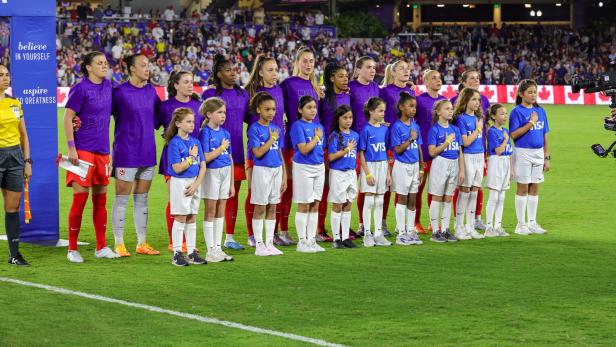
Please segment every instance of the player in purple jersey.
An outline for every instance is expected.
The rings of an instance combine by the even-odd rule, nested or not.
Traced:
[[[376,63],[372,57],[365,56],[358,59],[355,64],[355,70],[353,74],[353,79],[349,84],[351,99],[351,107],[353,111],[354,118],[353,123],[353,130],[360,134],[368,121],[364,114],[364,105],[370,98],[379,96],[379,86],[374,80],[376,73]],[[357,199],[359,226],[358,231],[358,235],[363,235],[363,216],[364,194],[360,192]],[[359,162],[357,167],[360,167]]]
[[[427,88],[426,92],[421,94],[416,98],[417,102],[416,122],[420,127],[422,139],[427,139],[427,134],[432,125],[433,105],[438,101],[447,98],[439,94],[442,84],[441,76],[439,72],[435,70],[426,70],[423,74],[423,81]],[[417,193],[416,207],[415,228],[418,233],[427,234],[420,221],[422,205],[422,194],[427,181],[432,159],[429,153],[426,140],[424,143],[421,147],[424,164],[424,176]],[[431,195],[428,193],[427,201],[429,206],[431,202]]]
[[[138,54],[127,57],[125,61],[129,72],[129,80],[114,89],[113,93],[112,112],[115,123],[113,151],[112,155],[116,194],[112,210],[112,222],[115,241],[115,252],[122,256],[131,256],[124,245],[124,223],[128,199],[132,191],[134,201],[133,210],[135,227],[138,240],[136,250],[137,254],[156,255],[161,254],[146,242],[146,236],[148,216],[148,194],[154,174],[154,168],[156,164],[155,121],[160,100],[153,86],[148,83],[149,75],[149,59],[143,55]]]
[[[206,99],[210,97],[219,97],[225,101],[227,118],[222,127],[230,133],[231,137],[231,147],[236,149],[232,152],[234,165],[233,172],[235,192],[239,192],[241,187],[241,181],[246,180],[243,135],[244,122],[247,121],[249,112],[249,96],[247,92],[237,84],[238,80],[238,76],[232,63],[224,58],[221,54],[216,55],[211,77],[213,81],[213,85],[203,93],[202,98]],[[234,232],[238,208],[238,195],[236,194],[228,199],[225,214],[225,232],[226,236],[224,246],[231,249],[240,250],[245,248],[234,239]]]
[[[287,173],[287,188],[282,197],[281,206],[282,208],[280,222],[280,237],[289,242],[294,242],[288,232],[288,222],[292,204],[293,190],[292,178],[293,152],[290,136],[290,130],[292,125],[297,119],[299,101],[302,96],[311,96],[317,104],[317,110],[319,99],[323,98],[323,93],[319,87],[316,79],[315,70],[315,58],[314,54],[310,48],[302,46],[297,50],[293,65],[293,71],[292,76],[283,81],[281,85],[284,97],[284,106],[286,117],[285,136],[283,149]],[[318,114],[314,121],[319,122]]]
[[[284,97],[282,89],[278,84],[278,65],[275,58],[271,56],[259,55],[254,64],[251,74],[247,83],[244,88],[248,91],[251,99],[259,92],[265,92],[274,99],[276,111],[271,123],[284,131]],[[247,151],[246,172],[248,187],[248,191],[244,205],[245,214],[248,234],[248,244],[252,247],[256,246],[252,225],[252,217],[254,213],[255,205],[251,204],[251,177],[254,164],[254,157],[252,151]],[[279,237],[277,231],[274,236],[274,244],[282,246],[290,245],[290,243]],[[249,126],[260,119],[259,115],[252,111],[250,114]],[[282,208],[281,204],[277,204],[276,217],[277,224],[280,223]],[[284,139],[284,132],[279,135]]]
[[[90,52],[85,57],[81,65],[81,71],[85,77],[80,82],[71,88],[66,106],[64,121],[64,130],[68,145],[68,157],[73,165],[78,165],[78,161],[82,160],[93,164],[86,177],[80,177],[74,173],[67,171],[66,184],[73,189],[73,199],[68,219],[68,230],[69,244],[67,257],[69,261],[80,263],[84,260],[78,252],[77,243],[81,225],[83,211],[90,191],[92,191],[93,221],[96,237],[96,258],[117,258],[117,254],[107,247],[106,236],[107,211],[106,206],[106,194],[110,171],[109,158],[109,127],[111,115],[112,97],[112,89],[110,81],[105,79],[108,68],[108,64],[104,54],[100,52]]]
[[[192,73],[185,71],[179,72],[172,72],[169,78],[167,89],[168,99],[161,103],[158,112],[155,126],[157,130],[162,126],[165,131],[168,128],[175,110],[182,107],[188,108],[192,110],[194,114],[194,120],[195,126],[191,136],[195,138],[199,137],[199,130],[204,119],[199,113],[199,108],[201,104],[200,96],[194,92],[194,85]],[[168,171],[168,163],[167,146],[162,149],[159,165],[159,174],[164,175],[167,188],[169,192],[169,180],[171,175]],[[172,230],[174,217],[170,212],[170,202],[168,201],[166,209],[166,214],[167,228],[169,236],[169,250],[173,252],[172,239]],[[184,241],[182,251],[186,253],[186,245]]]

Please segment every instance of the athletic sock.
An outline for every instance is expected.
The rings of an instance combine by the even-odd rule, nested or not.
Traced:
[[[276,221],[275,220],[270,220],[266,219],[265,222],[265,237],[266,235],[265,244],[268,245],[273,245],[274,233]]]
[[[141,194],[133,194],[134,203],[133,210],[134,219],[134,223],[137,235],[137,244],[140,245],[146,242],[146,238],[148,218],[148,193]]]
[[[292,179],[287,179],[287,188],[282,195],[281,204],[281,211],[280,230],[285,231],[289,231],[289,217],[292,205],[292,195],[293,191],[292,186],[293,182]]]
[[[308,215],[307,228],[307,232],[308,240],[312,241],[316,239],[318,223],[318,212],[310,212]]]
[[[359,225],[364,224],[364,217],[363,213],[365,201],[365,193],[360,192],[358,195],[357,199],[358,219]]]
[[[318,233],[321,233],[326,231],[325,224],[325,222],[327,215],[328,204],[327,199],[329,191],[329,186],[325,185],[323,189],[321,200],[319,203],[318,212]]]
[[[225,214],[225,234],[234,234],[237,215],[238,207],[238,195],[237,193],[232,197],[227,200]],[[235,181],[231,184],[235,184],[235,188],[236,192],[239,192],[241,187],[241,181]]]
[[[196,246],[196,231],[197,227],[195,222],[186,225],[185,234],[188,254],[192,254]]]
[[[362,212],[364,229],[365,232],[371,232],[371,224],[372,220],[371,215],[375,202],[375,196],[373,195],[368,195],[370,196],[365,196],[363,206]]]
[[[381,219],[383,225],[386,221],[388,213],[391,197],[391,193],[392,192],[388,191],[384,194],[383,200],[383,204],[382,215]]]
[[[169,236],[169,242],[172,243],[172,229],[173,225],[174,217],[170,212],[170,202],[168,201],[165,212],[167,227],[168,234]]]
[[[255,241],[256,245],[262,245],[263,243],[263,223],[264,225],[263,219],[261,219],[253,218],[252,222],[253,234]]]
[[[384,196],[380,194],[379,194],[374,197],[374,214],[373,212],[375,229],[374,235],[377,236],[381,236],[383,235],[382,224],[382,216],[383,212],[384,200],[383,201]]]
[[[181,252],[182,248],[182,241],[186,224],[180,222],[176,220],[174,220],[173,228],[172,233],[172,243],[174,251],[175,252]]]
[[[415,222],[416,210],[414,210],[406,209],[406,232],[409,232],[415,229]]]
[[[351,218],[351,211],[343,211],[341,215],[341,234],[342,240],[346,240],[349,239],[350,230]]]
[[[466,209],[466,226],[474,230],[475,214],[477,195],[477,191],[471,191],[470,194]]]
[[[486,210],[486,223],[488,227],[496,226],[494,223],[493,225],[494,215],[498,205],[499,197],[499,193],[501,192],[494,190],[490,190],[489,192],[489,196],[487,205]]]
[[[452,203],[450,202],[443,202],[442,205],[443,206],[442,210],[441,219],[441,223],[442,231],[446,231],[450,226]]]
[[[335,241],[336,240],[340,240],[341,238],[341,213],[339,212],[334,212],[332,211],[330,215],[330,224],[332,235]]]
[[[532,225],[536,223],[536,219],[538,206],[538,195],[528,195],[527,209],[528,225]]]
[[[19,235],[20,227],[19,216],[19,212],[5,212],[5,227],[8,244],[9,248],[9,252],[11,257],[16,257],[19,252]]]
[[[80,231],[82,219],[83,211],[88,198],[88,192],[81,193],[73,193],[73,199],[68,218],[68,235],[69,243],[68,250],[70,251],[78,249],[77,244],[78,238]]]
[[[222,250],[222,240],[223,228],[225,220],[224,218],[215,218],[214,221],[214,235],[215,245],[218,249]]]
[[[407,230],[407,226],[405,222],[407,207],[404,205],[400,204],[396,204],[395,207],[396,229],[399,233],[403,233]]]
[[[425,187],[425,179],[419,186],[418,191],[416,195],[416,212],[414,224],[419,224],[420,222],[421,213],[422,207],[422,197],[423,191]]]
[[[248,236],[252,236],[254,232],[253,228],[252,223],[254,212],[254,205],[250,203],[251,195],[251,190],[249,189],[247,193],[247,194],[244,205],[245,216],[247,228],[247,232]]]
[[[483,190],[481,187],[477,192],[477,200],[475,210],[475,215],[476,219],[481,219],[481,214],[483,206]]]
[[[214,222],[208,221],[203,221],[203,229],[205,242],[208,253],[210,251],[209,250],[214,248],[215,246],[214,226]]]
[[[466,192],[460,191],[458,195],[456,211],[455,222],[456,226],[463,226],[464,224],[464,219],[466,212],[470,195],[470,193]]]
[[[502,226],[502,221],[503,211],[505,199],[506,191],[502,191],[501,190],[498,196],[498,201],[495,213],[495,218],[494,227],[499,228]]]
[[[527,202],[527,196],[521,196],[516,194],[515,199],[515,207],[517,220],[518,224],[526,224],[526,216]]]
[[[296,212],[295,217],[295,222],[297,234],[300,241],[305,240],[303,241],[307,240],[307,231],[308,213]]]
[[[432,201],[429,210],[430,224],[432,228],[432,232],[435,233],[439,231],[439,215],[442,203],[438,201]]]
[[[106,241],[107,212],[106,205],[106,193],[101,193],[103,194],[92,195],[93,211],[93,215],[92,215],[96,238],[96,250],[99,250],[107,246]]]

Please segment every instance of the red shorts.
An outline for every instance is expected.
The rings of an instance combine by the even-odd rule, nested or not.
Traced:
[[[358,176],[359,177],[361,170],[361,163],[360,159],[359,152],[357,152],[356,161],[356,173]]]
[[[431,165],[432,161],[427,161],[429,162],[424,162],[424,167],[423,169],[426,174],[430,172]]]
[[[330,164],[328,156],[328,152],[327,148],[324,148],[324,164],[326,172],[326,176],[325,178],[327,181],[328,177],[328,172]]]
[[[245,164],[245,168],[248,169],[253,168],[254,166],[254,160],[247,159]]]
[[[111,172],[110,158],[109,154],[102,154],[90,152],[82,150],[77,150],[78,158],[94,165],[90,168],[85,179],[71,172],[67,171],[66,180],[66,186],[71,187],[73,182],[74,182],[83,187],[91,187],[97,185],[107,186],[109,183],[109,179]]]
[[[234,164],[234,181],[242,181],[247,179],[246,175],[245,166],[244,164]]]
[[[395,161],[394,156],[394,152],[389,150],[387,151],[388,163],[390,167],[393,167]]]
[[[294,155],[293,149],[286,149],[286,147],[283,151],[283,158],[287,166],[291,166],[293,161],[293,153]]]

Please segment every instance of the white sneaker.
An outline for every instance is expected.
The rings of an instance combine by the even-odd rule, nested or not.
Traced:
[[[222,262],[225,261],[225,257],[221,254],[214,248],[210,248],[207,252],[206,257],[205,257],[207,262],[212,263]]]
[[[98,258],[111,258],[109,259],[115,258],[119,258],[120,256],[109,248],[110,247],[105,247],[101,249],[96,251],[95,252],[95,257]]]
[[[499,237],[507,237],[511,236],[501,227],[495,229],[498,234]]]
[[[486,230],[484,234],[485,237],[496,237],[500,236],[497,230],[491,226],[487,226]]]
[[[297,243],[296,250],[297,252],[306,253],[316,253],[316,250],[312,248],[306,240],[302,240],[300,239]]]
[[[515,230],[515,233],[519,235],[530,235],[531,233],[531,232],[526,224],[520,224],[518,223]]]
[[[77,263],[83,263],[84,261],[84,260],[78,251],[74,250],[76,251],[68,251],[67,258],[70,261],[68,262]]]
[[[455,232],[455,237],[459,240],[468,240],[472,239],[471,235],[468,233],[467,232],[465,227],[463,226],[456,225],[454,228]]]
[[[315,239],[313,239],[309,241],[309,246],[317,252],[325,252],[325,249],[318,244]]]
[[[415,244],[415,241],[411,239],[407,233],[405,232],[397,232],[396,243],[398,245],[403,245],[403,246],[407,245],[411,245]]]
[[[272,244],[266,245],[266,246],[268,250],[271,254],[272,255],[276,256],[277,255],[283,255],[284,253],[275,247],[273,243]]]
[[[374,247],[375,245],[375,240],[371,232],[369,231],[365,231],[363,239],[363,243],[364,247]]]
[[[375,246],[391,246],[392,243],[388,240],[385,238],[383,234],[377,235],[379,236],[374,237]]]
[[[469,235],[474,239],[482,239],[485,237],[484,235],[477,232],[474,228],[475,227],[467,227],[466,230]]]
[[[407,236],[411,245],[413,244],[416,245],[422,245],[423,243],[423,242],[419,237],[415,229],[414,229],[407,233]]]
[[[536,234],[545,234],[547,231],[541,227],[538,223],[531,223],[533,224],[529,224],[528,227],[531,233]]]
[[[254,254],[257,256],[268,256],[273,255],[263,243],[257,243]]]
[[[219,248],[216,250],[218,254],[224,258],[224,261],[233,261],[234,258],[226,253],[220,248]]]

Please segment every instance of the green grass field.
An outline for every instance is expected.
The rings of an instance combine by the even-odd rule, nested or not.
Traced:
[[[616,345],[616,219],[613,212],[616,201],[616,158],[598,159],[588,148],[593,143],[610,144],[616,137],[603,129],[602,116],[608,112],[607,107],[545,106],[550,119],[552,167],[540,192],[539,221],[550,232],[546,235],[518,236],[444,244],[426,243],[422,246],[328,251],[318,254],[301,254],[283,246],[284,256],[256,258],[250,250],[234,252],[235,262],[178,268],[171,266],[164,212],[167,197],[162,177],[156,176],[150,196],[149,241],[163,253],[156,257],[137,256],[116,260],[94,259],[94,235],[90,221],[91,207],[88,202],[80,240],[92,243],[80,249],[86,263],[69,264],[65,248],[48,248],[24,244],[21,249],[33,266],[29,268],[9,267],[1,257],[0,277],[12,278],[200,315],[352,346],[428,345]],[[105,346],[110,345],[227,345],[253,346],[302,345],[300,342],[67,295],[0,281],[0,346],[59,345]],[[60,173],[61,238],[67,238],[66,220],[71,197]],[[508,192],[504,215],[504,228],[514,231],[514,187]],[[246,189],[242,186],[237,236],[244,244],[246,236],[242,207]],[[127,208],[126,241],[131,250],[135,246],[131,208]],[[5,257],[8,251],[5,242],[0,242],[0,256]],[[198,224],[199,246],[203,248],[202,224]],[[390,230],[395,224],[392,207],[389,214]],[[113,189],[110,185],[108,209],[113,201]],[[108,242],[114,244],[109,220]],[[423,220],[427,221],[427,211],[424,207]]]

